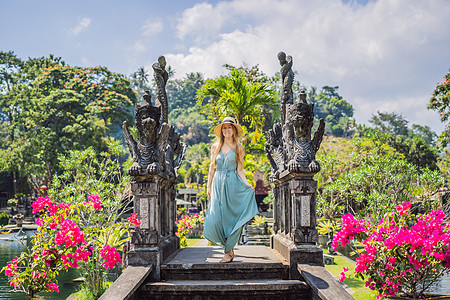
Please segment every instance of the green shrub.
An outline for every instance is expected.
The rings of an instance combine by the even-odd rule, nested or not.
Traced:
[[[0,216],[0,227],[2,227],[6,225],[8,225],[9,221],[9,215],[5,213],[1,213]]]

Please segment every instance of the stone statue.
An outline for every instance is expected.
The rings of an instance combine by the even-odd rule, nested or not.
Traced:
[[[154,77],[157,87],[156,99],[155,104],[156,107],[161,107],[162,114],[161,117],[161,123],[168,123],[168,102],[165,87],[168,80],[168,74],[165,69],[166,61],[164,56],[159,56],[158,61],[151,66],[154,70]]]
[[[292,173],[316,173],[320,171],[320,165],[315,159],[315,155],[319,148],[323,138],[325,124],[322,118],[320,119],[318,128],[314,135],[313,139],[311,141],[311,132],[313,124],[314,114],[313,112],[314,104],[309,105],[306,101],[306,93],[302,90],[298,97],[298,102],[292,104],[288,104],[286,108],[287,112],[286,116],[285,125],[283,129],[283,141],[286,151],[286,165],[288,170]]]
[[[302,173],[313,174],[320,171],[320,165],[315,159],[315,154],[319,148],[323,137],[325,125],[323,119],[320,120],[318,129],[311,141],[311,132],[313,124],[314,114],[313,112],[314,104],[309,105],[306,101],[306,95],[303,90],[298,97],[298,102],[286,105],[286,118],[284,126],[280,123],[276,123],[267,135],[267,141],[265,145],[265,151],[272,168],[271,178],[276,178],[282,171],[287,170],[292,173]]]
[[[160,125],[161,109],[153,106],[151,102],[151,97],[148,91],[146,91],[143,97],[144,100],[142,104],[135,104],[135,122],[138,133],[138,141],[136,141],[130,133],[126,121],[123,123],[124,137],[130,151],[133,160],[133,164],[129,170],[129,174],[133,176],[152,174],[155,174],[163,169],[159,158],[158,139],[158,132]]]
[[[154,107],[151,102],[151,96],[147,90],[143,97],[144,100],[142,104],[136,104],[135,109],[135,119],[138,136],[138,141],[130,134],[127,123],[123,122],[124,137],[130,151],[133,161],[132,165],[128,172],[132,176],[143,179],[148,175],[153,175],[162,172],[166,173],[170,177],[177,177],[177,171],[181,164],[181,161],[184,156],[185,146],[180,143],[179,134],[175,132],[173,126],[166,123],[161,123],[161,107]],[[177,155],[176,160],[173,155]]]
[[[166,159],[167,172],[170,177],[178,177],[178,170],[180,166],[186,150],[186,145],[182,145],[180,142],[180,134],[174,131],[174,127],[172,125],[169,132],[169,140],[167,144],[165,149]]]
[[[265,151],[272,168],[271,177],[276,178],[280,172],[285,171],[285,159],[283,146],[282,135],[282,128],[280,123],[275,123],[273,128],[269,130],[269,134],[267,136],[267,140],[265,144]]]
[[[281,74],[282,87],[281,98],[281,123],[284,124],[286,117],[286,104],[293,104],[294,98],[292,89],[292,85],[294,80],[294,72],[292,71],[293,61],[291,56],[286,56],[285,52],[279,52],[277,56],[281,66],[280,72]]]

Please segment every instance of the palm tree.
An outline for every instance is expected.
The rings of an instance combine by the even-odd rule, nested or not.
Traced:
[[[134,73],[136,74],[135,76],[137,80],[139,89],[143,89],[146,83],[149,83],[148,75],[149,77],[149,75],[147,71],[144,67],[139,67],[137,71]]]
[[[235,68],[231,70],[231,74],[213,79],[207,80],[197,93],[197,104],[202,107],[202,112],[206,113],[209,119],[215,123],[219,123],[225,116],[233,116],[239,124],[247,126],[255,131],[255,137],[257,140],[261,136],[265,118],[262,108],[267,107],[271,108],[272,113],[276,114],[278,105],[275,98],[275,92],[272,86],[266,83],[258,82],[251,82],[246,79],[244,73],[240,70]]]

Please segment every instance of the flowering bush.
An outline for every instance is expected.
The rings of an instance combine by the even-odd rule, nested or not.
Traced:
[[[106,269],[112,269],[121,259],[115,247],[119,247],[128,239],[122,239],[115,242],[111,237],[117,233],[121,236],[125,234],[128,227],[128,223],[114,223],[107,225],[95,221],[95,216],[103,209],[98,195],[89,195],[88,200],[77,204],[70,204],[64,203],[54,204],[49,197],[41,197],[32,203],[33,213],[39,213],[37,233],[31,240],[32,245],[28,252],[24,252],[17,258],[13,260],[2,269],[9,278],[10,285],[17,291],[21,291],[32,297],[37,292],[59,292],[56,277],[59,273],[64,272],[71,268],[82,268],[86,283],[95,296],[101,288],[105,277]],[[140,222],[135,215],[131,223],[135,225]]]
[[[180,239],[180,247],[183,248],[187,246],[186,234],[190,231],[188,230],[199,224],[204,224],[204,217],[198,214],[196,214],[192,216],[186,215],[182,217],[176,222],[178,230],[177,229],[176,235],[181,238]]]
[[[356,260],[355,276],[364,279],[364,275],[369,275],[365,285],[373,290],[378,290],[379,294],[377,298],[383,298],[387,296],[404,295],[416,298],[422,296],[430,285],[440,276],[449,271],[450,265],[450,225],[443,223],[444,213],[440,211],[433,211],[427,214],[417,216],[409,212],[411,205],[410,201],[398,206],[396,211],[388,214],[376,225],[362,220],[357,220],[350,214],[342,216],[342,230],[334,235],[332,246],[335,250],[338,244],[345,246],[352,240],[358,240],[365,246],[361,254]],[[346,277],[345,273],[349,269],[342,271],[340,281],[344,281]]]

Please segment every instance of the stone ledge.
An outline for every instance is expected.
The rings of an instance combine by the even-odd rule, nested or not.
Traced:
[[[176,280],[170,281],[146,283],[145,288],[146,290],[155,292],[162,291],[166,292],[173,291],[195,292],[208,291],[219,291],[223,292],[230,291],[242,291],[246,290],[255,291],[280,291],[296,289],[304,290],[308,290],[309,288],[304,282],[296,280],[283,280],[273,279],[271,280],[200,280],[196,281],[192,280],[187,281],[185,280]]]
[[[123,300],[130,299],[148,276],[152,269],[152,265],[147,266],[128,266],[124,271],[108,289],[98,300]]]
[[[310,264],[298,264],[298,270],[304,279],[306,283],[310,286],[313,294],[317,298],[323,300],[333,300],[337,299],[344,300],[350,300],[355,299],[337,282],[335,277],[330,274],[323,266],[321,266]]]

